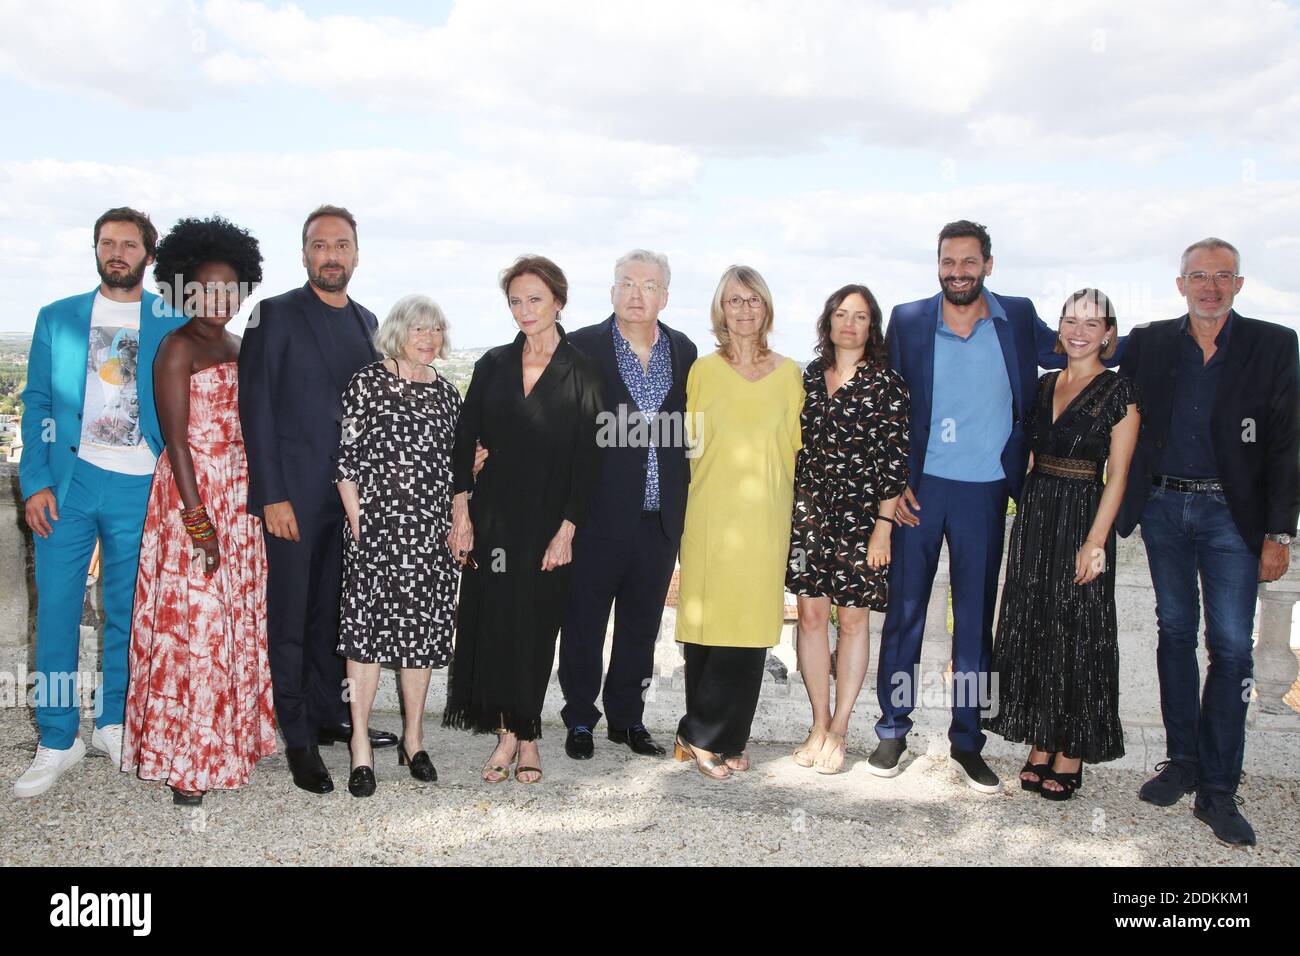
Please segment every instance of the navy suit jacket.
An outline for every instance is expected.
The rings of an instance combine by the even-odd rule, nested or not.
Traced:
[[[586,522],[581,525],[584,532],[621,541],[632,538],[642,514],[647,470],[648,448],[616,444],[602,449],[601,474],[592,498]],[[605,321],[568,333],[568,342],[598,363],[605,385],[605,405],[615,416],[627,416],[639,410],[619,372],[613,340],[614,315]],[[681,539],[690,471],[683,442],[680,447],[658,447],[661,519],[665,533],[674,541]],[[697,347],[687,336],[659,322],[659,335],[668,337],[674,379],[660,411],[677,415],[684,429],[666,429],[658,434],[661,441],[684,433],[687,373],[697,356]]]
[[[984,294],[998,300],[1007,316],[1006,323],[992,318],[999,339],[1011,387],[1013,419],[1011,433],[1000,457],[1011,497],[1018,501],[1028,464],[1029,449],[1023,424],[1037,394],[1038,368],[1058,369],[1066,367],[1066,356],[1053,351],[1058,333],[1041,320],[1029,298],[998,295],[986,289]],[[911,401],[909,463],[910,483],[914,489],[923,473],[932,413],[935,338],[941,292],[929,298],[899,305],[892,310],[886,334],[891,366],[906,380]],[[1118,363],[1120,351],[1107,364]]]
[[[1210,423],[1212,448],[1227,505],[1242,539],[1257,554],[1267,533],[1295,533],[1300,502],[1300,351],[1296,332],[1281,325],[1240,316],[1235,311]],[[1156,322],[1134,330],[1120,371],[1137,381],[1142,408],[1140,432],[1115,530],[1127,537],[1138,524],[1151,490],[1151,479],[1168,437],[1178,365],[1180,327],[1185,317]]]
[[[300,522],[306,513],[341,505],[335,482],[334,468],[340,442],[343,392],[355,371],[381,357],[372,345],[368,356],[343,355],[333,348],[323,324],[328,320],[320,297],[308,285],[259,302],[246,328],[239,357],[239,406],[249,471],[248,513],[260,516],[265,505],[290,500]],[[372,337],[378,327],[373,313],[352,300]]]

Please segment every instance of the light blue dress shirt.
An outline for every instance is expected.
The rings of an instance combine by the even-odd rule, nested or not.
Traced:
[[[1008,322],[1005,311],[995,297],[983,295],[990,316],[978,320],[968,338],[962,339],[943,323],[941,297],[936,317],[931,424],[923,472],[932,476],[965,482],[991,482],[1006,478],[1000,458],[1012,431],[1012,393],[1004,356],[994,322]]]

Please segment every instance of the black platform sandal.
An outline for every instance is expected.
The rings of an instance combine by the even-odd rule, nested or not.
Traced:
[[[1042,781],[1053,780],[1063,789],[1055,790],[1040,786],[1039,795],[1047,800],[1062,801],[1070,799],[1076,790],[1082,787],[1083,767],[1082,763],[1077,771],[1068,773],[1057,772],[1049,769],[1042,778]]]
[[[1027,773],[1035,774],[1038,778],[1037,780],[1026,780],[1023,776],[1019,777],[1022,790],[1033,792],[1040,792],[1043,779],[1050,771],[1051,765],[1055,758],[1055,753],[1049,753],[1045,762],[1040,764],[1031,763],[1028,758],[1020,771],[1020,775]]]

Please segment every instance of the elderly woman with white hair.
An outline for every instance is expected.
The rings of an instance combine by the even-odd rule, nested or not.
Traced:
[[[348,788],[354,796],[371,796],[376,786],[367,730],[382,663],[399,666],[405,730],[397,755],[415,779],[432,783],[438,776],[422,741],[422,719],[432,668],[447,666],[451,657],[459,569],[446,544],[451,525],[452,483],[451,451],[462,400],[457,388],[437,373],[431,361],[448,355],[447,319],[436,303],[424,295],[407,295],[394,305],[376,334],[375,345],[385,359],[358,370],[343,395],[344,418],[336,472],[337,485],[348,520],[338,651],[347,661],[353,734],[352,767]]]

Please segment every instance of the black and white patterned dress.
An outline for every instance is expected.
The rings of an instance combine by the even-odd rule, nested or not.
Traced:
[[[395,663],[403,667],[444,667],[451,659],[459,570],[446,544],[451,522],[452,488],[451,450],[462,400],[456,388],[441,376],[425,384],[400,378],[379,362],[358,370],[343,395],[344,418],[335,480],[356,482],[360,501],[360,541],[354,541],[349,525],[344,522],[345,552],[338,653],[350,659],[370,663]]]
[[[813,359],[804,372],[805,400],[801,421],[803,446],[797,455],[790,558],[785,583],[791,593],[807,597],[829,597],[836,606],[887,610],[887,566],[874,571],[867,563],[868,542],[878,516],[879,502],[900,495],[907,482],[909,396],[903,378],[888,367],[863,366],[830,397],[826,385],[822,359]]]

